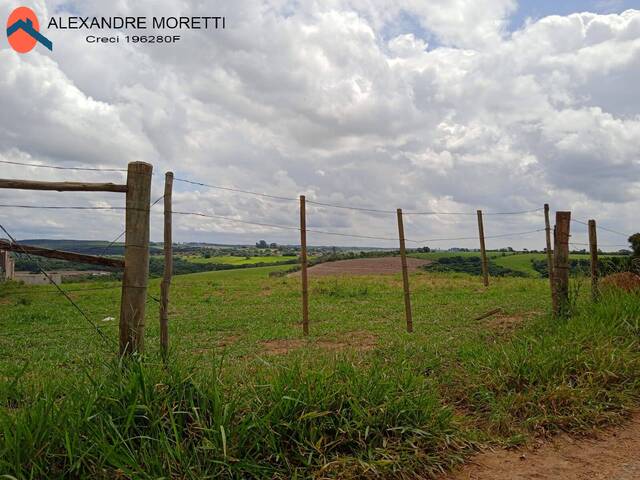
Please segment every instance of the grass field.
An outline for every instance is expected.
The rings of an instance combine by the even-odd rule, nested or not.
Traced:
[[[546,261],[546,254],[542,253],[514,253],[488,252],[488,259],[496,264],[513,270],[522,272],[533,278],[539,278],[540,274],[532,267],[532,260],[539,260]],[[410,254],[412,257],[435,260],[440,258],[456,256],[473,257],[480,257],[480,252],[431,252],[425,253]],[[583,254],[571,253],[571,260],[589,260],[589,254]],[[606,258],[610,255],[600,255],[600,258]]]
[[[460,462],[483,444],[510,445],[560,431],[582,431],[619,421],[638,404],[640,392],[640,301],[633,295],[606,296],[600,304],[590,305],[585,288],[576,300],[572,320],[553,320],[549,317],[548,281],[534,278],[496,278],[485,291],[477,278],[461,274],[413,274],[411,278],[415,334],[406,334],[400,276],[319,279],[311,281],[311,337],[301,337],[299,287],[297,279],[268,276],[283,266],[176,276],[172,292],[170,333],[172,349],[169,368],[163,368],[158,352],[157,303],[149,301],[147,313],[146,359],[123,367],[115,359],[119,297],[118,284],[65,284],[78,305],[98,324],[107,341],[92,331],[69,303],[48,287],[0,286],[0,409],[0,473],[20,478],[70,477],[114,478],[351,478],[355,477],[418,478],[434,476]],[[473,319],[494,308],[503,308],[501,314],[479,321]],[[153,280],[149,293],[158,296],[159,281]]]
[[[184,256],[183,258],[193,263],[210,264],[246,265],[249,265],[263,263],[274,263],[291,261],[296,259],[296,257],[288,256],[289,257],[281,256],[253,256],[249,257],[235,256],[212,256],[208,258],[200,256]]]

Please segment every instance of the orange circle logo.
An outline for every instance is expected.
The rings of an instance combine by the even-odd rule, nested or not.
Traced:
[[[20,53],[26,53],[32,50],[38,42],[38,35],[40,28],[38,19],[34,11],[27,7],[17,7],[10,15],[7,22],[7,34],[9,43],[14,50]]]

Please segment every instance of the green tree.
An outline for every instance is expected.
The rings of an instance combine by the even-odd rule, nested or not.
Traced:
[[[631,235],[628,240],[631,245],[631,247],[633,251],[633,256],[636,257],[640,257],[640,233],[636,233],[632,235]]]

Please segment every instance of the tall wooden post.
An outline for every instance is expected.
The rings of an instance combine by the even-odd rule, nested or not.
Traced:
[[[2,278],[1,276],[0,280],[9,281],[14,280],[15,276],[15,264],[9,250],[0,251],[0,267]]]
[[[173,172],[167,172],[165,176],[164,205],[164,237],[163,241],[164,253],[164,262],[163,279],[161,285],[160,320],[160,346],[163,359],[167,359],[169,344],[168,324],[169,318],[169,294],[172,276],[172,198]]]
[[[7,269],[8,252],[0,250],[0,280],[5,281],[9,280]]]
[[[549,205],[545,203],[544,208],[545,221],[546,241],[546,249],[548,269],[548,274],[550,285],[552,303],[553,307],[554,312],[556,307],[556,302],[554,286],[553,263],[553,254],[551,238],[550,213]]]
[[[489,281],[488,262],[486,253],[486,249],[484,232],[483,221],[483,217],[482,210],[477,210],[478,224],[480,244],[481,258],[482,271],[483,279],[483,283],[485,287],[489,287]]]
[[[120,318],[120,354],[124,356],[143,351],[144,345],[145,311],[149,266],[150,195],[151,189],[152,165],[142,162],[133,162],[128,165],[126,196],[125,266],[123,275]]]
[[[8,251],[7,253],[6,251],[6,269],[7,279],[11,281],[15,279],[15,260]]]
[[[413,326],[411,302],[408,269],[406,254],[406,250],[404,229],[402,209],[397,209],[397,216],[399,235],[400,252],[401,260],[403,283],[405,308],[406,324],[407,332],[413,332]]]
[[[304,195],[300,195],[300,223],[301,245],[301,272],[302,294],[303,331],[304,336],[308,336],[309,332],[309,313],[308,290],[308,258],[307,253],[306,220],[306,199]]]
[[[556,212],[555,248],[554,249],[554,279],[555,285],[556,303],[554,311],[555,316],[566,316],[569,312],[569,246],[570,232],[571,212]]]
[[[596,220],[589,220],[588,225],[589,236],[590,256],[591,289],[592,293],[592,299],[594,302],[598,300],[599,296],[599,292],[598,283],[599,279],[598,264],[598,252],[597,241]]]

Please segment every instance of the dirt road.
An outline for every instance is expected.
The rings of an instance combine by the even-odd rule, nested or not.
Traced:
[[[640,414],[636,414],[625,426],[602,433],[590,438],[574,438],[564,435],[544,444],[540,448],[515,451],[504,451],[486,452],[475,457],[459,471],[446,477],[447,480],[527,480],[533,479],[544,480],[633,480],[640,479]]]

